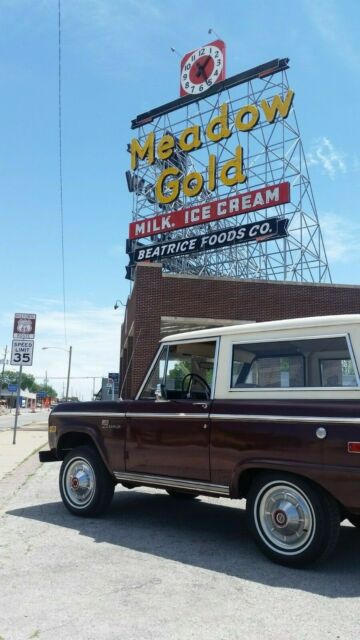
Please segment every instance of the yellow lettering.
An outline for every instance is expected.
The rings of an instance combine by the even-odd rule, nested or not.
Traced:
[[[228,107],[227,103],[220,106],[220,114],[212,119],[208,124],[206,128],[206,135],[212,142],[217,142],[223,139],[231,136],[231,131],[228,126]]]
[[[226,162],[223,166],[220,173],[220,178],[223,183],[227,186],[232,186],[236,184],[246,182],[246,176],[242,173],[243,163],[243,150],[241,145],[238,145],[235,150],[234,158]],[[235,172],[230,177],[228,174],[231,171]]]
[[[161,139],[158,144],[157,149],[157,154],[159,159],[164,160],[170,158],[173,152],[175,144],[175,141],[173,136],[169,134],[165,134]]]
[[[184,177],[183,184],[183,191],[184,195],[191,197],[198,195],[201,191],[203,187],[204,181],[203,176],[199,173],[195,172],[191,172]],[[193,185],[190,183],[194,183]]]
[[[254,105],[248,105],[241,108],[238,112],[235,119],[235,125],[238,129],[242,131],[246,131],[250,130],[255,127],[258,122],[260,115],[258,108]],[[247,113],[250,117],[249,121],[244,122],[243,120]]]
[[[270,105],[266,100],[262,100],[260,104],[264,112],[266,118],[269,123],[273,123],[278,113],[281,117],[285,119],[288,115],[293,101],[294,96],[294,92],[291,90],[289,90],[284,100],[278,95],[275,96]]]
[[[179,140],[179,145],[182,150],[188,152],[201,147],[202,143],[200,133],[200,125],[195,125],[185,129],[181,134]],[[188,137],[192,136],[192,140],[188,141]]]
[[[140,142],[135,138],[131,140],[130,146],[131,162],[131,169],[134,170],[138,167],[138,158],[142,160],[146,157],[149,165],[153,164],[155,160],[154,152],[154,148],[155,136],[153,131],[147,137],[145,141],[143,146],[141,146]]]
[[[174,202],[172,201],[176,200],[179,194],[180,186],[179,180],[167,180],[168,177],[173,176],[177,176],[181,173],[179,168],[174,167],[169,167],[162,172],[159,176],[156,182],[155,188],[156,196],[157,201],[164,204]],[[164,189],[165,185],[167,193],[165,196]],[[164,184],[167,179],[166,185]]]
[[[216,188],[217,183],[216,176],[216,156],[211,154],[209,156],[208,183],[208,187],[209,191],[214,191]]]

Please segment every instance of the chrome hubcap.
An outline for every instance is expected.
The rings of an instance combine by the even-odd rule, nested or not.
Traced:
[[[307,497],[299,488],[290,484],[277,484],[272,483],[264,487],[255,504],[256,524],[259,533],[266,544],[273,549],[294,553],[304,550],[312,541],[315,531],[315,516],[312,506]]]
[[[95,490],[95,475],[92,467],[86,459],[79,458],[69,462],[64,474],[63,487],[70,502],[79,507],[83,507],[87,506],[93,497]]]

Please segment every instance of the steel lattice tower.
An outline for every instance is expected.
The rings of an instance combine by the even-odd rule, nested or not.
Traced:
[[[219,113],[221,104],[228,103],[229,125],[233,132],[229,138],[215,143],[202,136],[203,144],[200,149],[187,154],[180,152],[174,159],[149,165],[146,161],[141,161],[134,175],[135,181],[143,187],[133,194],[132,219],[135,221],[209,200],[215,200],[268,185],[289,181],[291,192],[291,201],[287,204],[223,220],[176,231],[146,239],[145,243],[153,243],[199,235],[215,230],[276,217],[289,219],[288,237],[278,240],[234,246],[186,256],[163,259],[163,268],[166,272],[254,279],[312,282],[331,282],[331,278],[295,110],[293,105],[287,118],[277,117],[271,125],[263,115],[260,103],[264,99],[270,102],[278,94],[284,99],[290,88],[285,69],[263,77],[258,76],[247,81],[211,94],[161,115],[149,124],[143,124],[137,128],[135,135],[142,144],[150,132],[154,130],[157,141],[168,132],[177,138],[186,127],[199,125],[203,133],[208,122]],[[236,145],[243,146],[244,172],[247,177],[246,183],[228,187],[219,182],[215,191],[210,192],[205,189],[197,198],[187,198],[183,196],[176,201],[160,209],[153,196],[152,186],[163,169],[172,164],[180,168],[184,175],[195,170],[203,174],[206,186],[209,153],[215,155],[219,167],[233,156]],[[249,132],[241,132],[234,125],[235,117],[240,108],[249,104],[257,105],[261,114],[258,124]]]

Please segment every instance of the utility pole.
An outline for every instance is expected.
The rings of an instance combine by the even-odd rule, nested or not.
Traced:
[[[67,377],[66,396],[66,401],[68,401],[69,393],[70,375],[71,367],[72,349],[72,345],[71,347],[70,345],[69,350],[68,370]]]
[[[4,353],[4,357],[3,361],[1,377],[0,390],[0,394],[2,393],[3,381],[5,367],[6,361],[7,352],[8,346],[6,345]]]

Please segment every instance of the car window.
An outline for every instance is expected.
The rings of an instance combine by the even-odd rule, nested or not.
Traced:
[[[141,399],[155,398],[160,391],[164,399],[209,399],[213,380],[216,340],[199,342],[175,344],[164,346],[141,394]]]
[[[168,346],[164,346],[160,353],[156,362],[155,363],[141,394],[141,399],[154,399],[156,390],[158,386],[162,383],[164,376],[166,362],[168,350]]]
[[[247,344],[237,344],[233,346],[231,378],[231,388],[243,388],[260,387],[283,388],[345,386],[357,386],[357,378],[345,335],[340,337],[300,339],[268,342],[259,342]]]
[[[321,386],[339,386],[343,387],[350,386],[357,386],[356,377],[353,364],[351,359],[334,359],[324,359],[320,360],[321,382]]]

